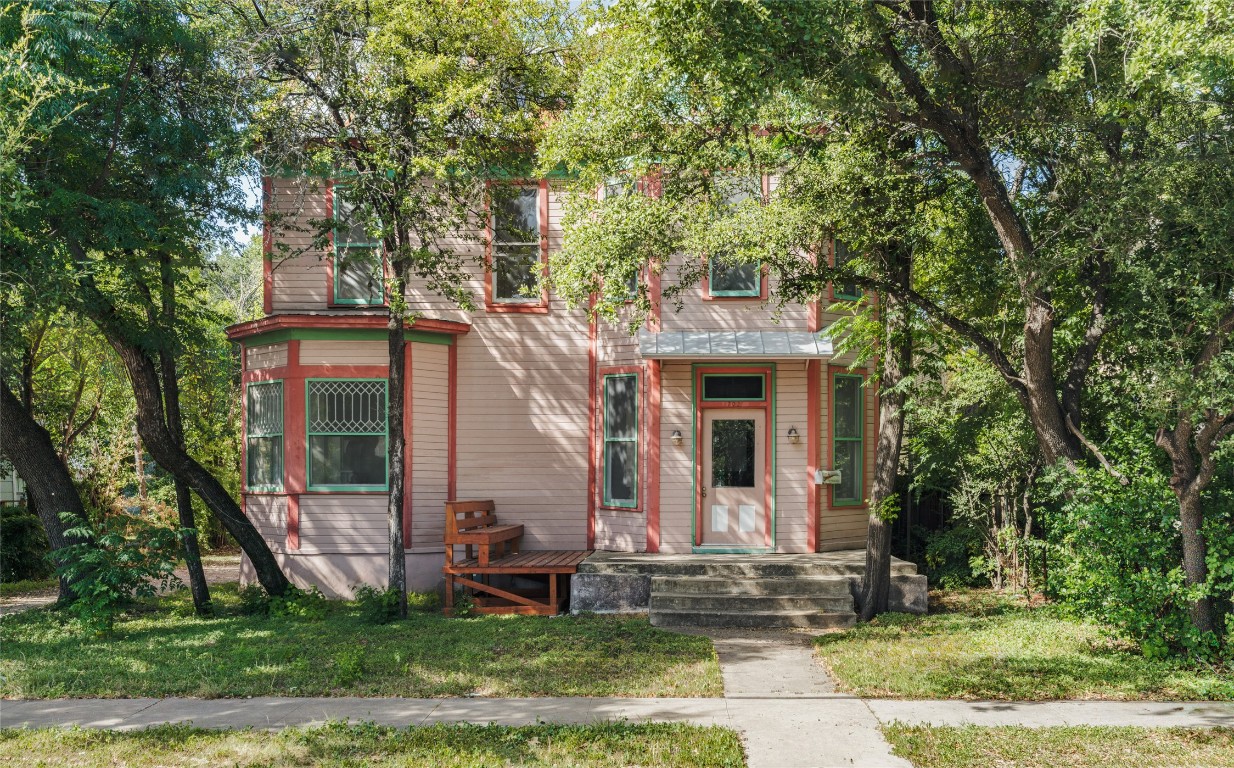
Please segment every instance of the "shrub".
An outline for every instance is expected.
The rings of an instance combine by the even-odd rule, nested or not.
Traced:
[[[986,558],[982,555],[982,540],[978,530],[963,522],[956,522],[946,529],[930,533],[926,539],[925,558],[931,588],[954,589],[988,585]]]
[[[43,579],[53,574],[55,569],[49,556],[49,543],[42,523],[38,516],[25,505],[0,507],[0,581],[7,582]]]
[[[98,633],[109,633],[120,613],[137,597],[151,597],[181,584],[173,572],[180,555],[183,531],[161,526],[144,517],[113,513],[96,526],[85,521],[65,533],[82,541],[55,551],[54,556],[63,563],[57,573],[71,583],[77,598],[66,609],[81,621],[84,627]]]
[[[242,615],[251,616],[267,616],[270,612],[270,598],[262,587],[258,584],[250,584],[238,591],[239,603],[239,611]]]
[[[1234,509],[1227,491],[1209,494],[1205,503],[1209,570],[1209,582],[1197,589],[1186,587],[1181,565],[1181,542],[1178,504],[1163,474],[1148,462],[1141,466],[1123,469],[1131,484],[1124,486],[1100,470],[1086,470],[1072,478],[1060,473],[1054,479],[1058,504],[1046,516],[1050,553],[1049,591],[1082,613],[1115,626],[1139,643],[1146,656],[1166,656],[1177,652],[1199,660],[1234,656],[1234,626],[1227,615],[1223,631],[1202,636],[1191,624],[1187,610],[1189,602],[1205,591],[1226,606],[1234,590]]]
[[[307,590],[303,590],[293,586],[288,588],[282,596],[274,596],[269,598],[269,615],[279,617],[293,617],[313,621],[325,619],[329,611],[329,602],[316,586]]]
[[[359,609],[361,620],[371,624],[385,624],[398,618],[399,614],[399,591],[394,589],[380,589],[371,585],[364,584],[355,589],[355,601]]]

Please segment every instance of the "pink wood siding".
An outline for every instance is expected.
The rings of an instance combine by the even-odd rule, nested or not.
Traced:
[[[324,252],[312,246],[313,233],[308,222],[314,219],[324,219],[327,214],[325,194],[319,180],[303,179],[273,178],[271,184],[271,211],[286,218],[274,223],[274,242],[289,249],[276,248],[273,254],[273,281],[272,308],[275,313],[284,312],[317,311],[326,309],[327,295],[327,272]]]
[[[448,370],[449,346],[413,342],[410,346],[412,362],[412,388],[411,407],[413,431],[412,462],[412,530],[409,548],[415,551],[442,551],[444,536],[444,504],[447,499],[448,401]]]
[[[300,551],[306,554],[323,553],[384,553],[388,551],[387,498],[385,494],[336,494],[304,494],[300,496]]]
[[[288,350],[286,342],[274,344],[252,346],[245,349],[245,361],[246,369],[253,370],[285,366],[288,361]]]
[[[388,344],[385,340],[373,341],[338,340],[306,340],[300,343],[300,365],[373,365],[384,366],[388,365]]]
[[[646,516],[643,512],[619,510],[598,509],[596,513],[595,548],[601,550],[628,552],[641,552],[646,550]]]
[[[830,507],[831,492],[824,485],[820,497],[819,550],[826,551],[864,547],[867,535],[869,511],[864,507]],[[865,391],[865,411],[863,457],[863,498],[868,498],[871,490],[877,439],[877,396],[873,388],[867,387]],[[834,368],[829,370],[824,364],[822,380],[822,413],[820,467],[831,468],[830,438],[832,405],[829,396]],[[839,362],[833,361],[832,365],[843,365],[850,360],[842,357]]]
[[[661,510],[660,515],[661,537],[661,553],[689,553],[692,549],[692,457],[693,434],[692,421],[691,368],[689,363],[666,363],[662,367],[661,466]],[[671,435],[674,430],[680,431],[684,439],[681,446],[672,445]]]
[[[807,473],[807,377],[804,361],[784,361],[776,365],[776,420],[773,437],[776,442],[776,552],[808,552],[808,494],[812,480]],[[789,442],[787,434],[790,427],[796,427],[801,441],[795,445]]]
[[[262,495],[248,495],[245,500],[245,513],[274,552],[286,552],[286,537],[287,531],[286,520],[287,500],[285,496],[260,494]]]

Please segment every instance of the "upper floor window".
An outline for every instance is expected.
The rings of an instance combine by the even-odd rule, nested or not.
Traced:
[[[835,298],[850,300],[857,300],[862,298],[863,294],[858,286],[853,282],[833,283],[833,294]],[[841,240],[834,240],[834,267],[843,267],[855,258],[851,255],[846,243]]]
[[[711,258],[709,262],[707,292],[710,297],[729,298],[756,298],[763,295],[763,271],[761,265],[755,262],[743,263],[729,263],[720,258]],[[716,191],[723,199],[722,207],[729,210],[734,209],[749,199],[761,197],[761,179],[754,177],[742,177],[727,175],[716,178]]]
[[[384,303],[383,268],[380,241],[369,232],[363,221],[356,216],[356,205],[348,198],[349,188],[344,185],[335,185],[333,195],[334,227],[333,304],[379,305]]]
[[[542,268],[541,219],[540,187],[520,187],[494,196],[492,223],[493,240],[492,247],[492,304],[538,304],[542,303],[541,276]]]

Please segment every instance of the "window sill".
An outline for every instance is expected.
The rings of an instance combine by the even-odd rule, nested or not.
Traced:
[[[712,302],[752,302],[763,301],[767,298],[763,293],[757,294],[725,295],[714,295],[708,294],[703,296],[703,301]]]
[[[303,493],[314,494],[349,494],[360,495],[364,494],[375,495],[384,495],[389,493],[388,488],[382,489],[371,486],[341,486],[327,487],[317,486],[315,487],[310,487]]]
[[[641,506],[620,506],[600,503],[597,508],[601,510],[635,513],[641,514],[643,510],[642,510]]]
[[[486,311],[491,313],[528,314],[548,314],[550,309],[546,302],[525,303],[519,302],[510,302],[508,303],[490,303],[486,304]]]

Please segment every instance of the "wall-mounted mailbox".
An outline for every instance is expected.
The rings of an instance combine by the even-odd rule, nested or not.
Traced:
[[[837,485],[841,483],[841,470],[828,470],[820,469],[815,471],[815,484]]]

